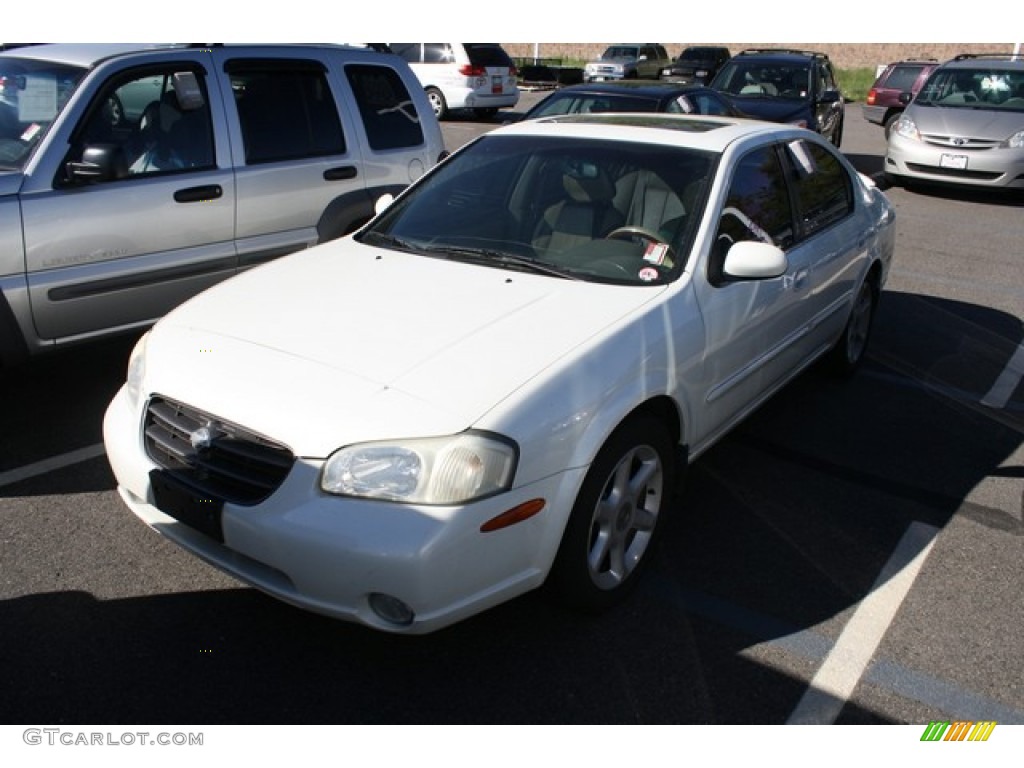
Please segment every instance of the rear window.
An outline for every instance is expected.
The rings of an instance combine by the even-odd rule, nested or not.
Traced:
[[[924,67],[921,65],[896,65],[892,69],[889,75],[885,80],[883,87],[902,91],[910,91]]]
[[[424,141],[419,118],[411,97],[397,72],[389,67],[359,64],[346,67],[346,74],[354,93],[371,148],[377,151],[422,145]]]
[[[466,51],[471,63],[475,66],[498,66],[507,67],[512,65],[511,57],[497,44],[464,44]]]

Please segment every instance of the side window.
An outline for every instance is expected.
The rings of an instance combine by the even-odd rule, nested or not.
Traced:
[[[391,43],[389,45],[392,52],[400,57],[407,62],[412,63],[419,63],[421,59],[421,43]]]
[[[455,59],[454,54],[449,43],[424,43],[423,63],[452,63]]]
[[[317,62],[278,61],[231,61],[227,66],[236,103],[244,142],[246,163],[250,165],[278,161],[343,154],[346,150],[346,143],[336,105],[323,69]]]
[[[117,78],[99,94],[76,134],[69,159],[80,164],[80,169],[92,162],[98,162],[104,167],[94,180],[106,181],[151,174],[213,167],[215,156],[209,106],[202,74],[179,67],[173,69],[139,72]]]
[[[818,144],[797,139],[786,146],[787,156],[793,167],[793,178],[803,235],[809,236],[846,217],[853,209],[853,196],[850,178],[838,159],[826,148]]]
[[[728,249],[735,242],[752,240],[772,244],[785,250],[794,242],[791,205],[783,168],[774,147],[762,147],[744,156],[737,165],[731,179],[727,198],[721,213],[709,270],[709,279],[713,284],[722,281],[722,266]]]
[[[359,64],[346,67],[346,74],[355,96],[371,149],[384,150],[420,146],[425,142],[417,112],[409,93],[397,72],[389,67]]]

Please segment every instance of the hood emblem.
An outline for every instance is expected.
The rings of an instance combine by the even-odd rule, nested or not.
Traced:
[[[962,146],[968,144],[968,139],[963,137],[953,137],[951,140],[951,144],[954,146]]]
[[[207,422],[207,424],[193,431],[189,435],[189,440],[193,449],[199,452],[207,450],[211,447],[214,440],[224,433],[212,422]]]

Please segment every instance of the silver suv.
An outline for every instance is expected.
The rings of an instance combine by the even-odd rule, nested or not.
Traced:
[[[649,43],[643,44],[625,43],[611,45],[602,54],[599,59],[586,64],[584,70],[584,78],[586,82],[626,79],[658,79],[662,69],[671,65],[672,60],[663,45]]]
[[[59,44],[27,47],[0,53],[0,366],[15,363],[45,349],[146,326],[191,295],[256,264],[347,234],[371,219],[376,198],[401,191],[445,155],[440,127],[414,75],[399,57],[370,50],[337,46],[151,46]]]

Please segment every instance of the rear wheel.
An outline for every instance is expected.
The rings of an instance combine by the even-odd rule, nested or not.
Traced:
[[[626,595],[649,560],[673,486],[673,455],[671,438],[660,422],[648,416],[637,416],[623,423],[611,436],[599,452],[585,478],[570,516],[548,583],[559,599],[574,608],[594,611],[610,607]]]
[[[873,323],[878,296],[878,292],[875,283],[869,278],[862,285],[855,301],[847,324],[839,341],[829,354],[827,362],[832,372],[841,375],[850,375],[859,367],[865,356]]]
[[[428,87],[425,92],[429,103],[437,119],[439,120],[446,116],[448,110],[445,98],[439,89],[432,87]]]

